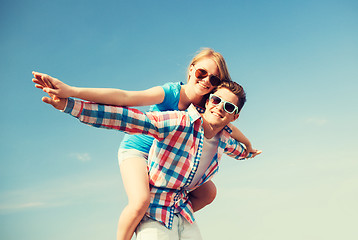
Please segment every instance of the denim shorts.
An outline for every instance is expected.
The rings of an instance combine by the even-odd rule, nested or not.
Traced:
[[[120,166],[123,161],[124,161],[131,158],[143,158],[143,161],[145,161],[147,165],[148,155],[149,154],[135,149],[125,149],[119,148],[118,153],[118,162]]]

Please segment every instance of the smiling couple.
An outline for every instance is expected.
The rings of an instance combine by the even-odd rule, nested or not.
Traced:
[[[195,107],[192,103],[180,108],[180,101],[175,103],[181,111],[152,111],[144,113],[135,109],[110,105],[104,105],[67,98],[73,94],[59,94],[58,89],[70,88],[58,80],[44,74],[34,73],[34,81],[38,87],[49,93],[53,98],[44,97],[43,101],[77,118],[82,122],[95,127],[118,130],[131,134],[140,134],[150,136],[154,138],[147,158],[145,175],[149,182],[149,202],[145,209],[145,216],[138,214],[141,220],[136,229],[137,239],[147,240],[158,239],[202,239],[199,229],[194,218],[194,212],[211,202],[216,195],[215,186],[211,181],[212,177],[217,173],[220,159],[224,153],[238,160],[255,156],[261,152],[242,144],[232,136],[231,123],[237,119],[246,99],[245,92],[240,85],[230,80],[227,81],[214,76],[221,74],[211,74],[219,72],[217,64],[209,58],[205,58],[190,65],[188,85],[191,80],[195,85],[190,90],[207,94],[212,92],[203,104],[204,109]],[[203,195],[208,199],[207,193],[213,193],[213,199],[203,203],[197,200]],[[131,171],[122,172],[122,165],[133,164],[134,160],[121,162],[122,175],[128,175]],[[184,86],[178,85],[180,99],[186,99],[182,95]],[[133,191],[140,192],[137,188],[126,187],[127,193]],[[99,102],[104,102],[96,99],[86,99],[86,97],[78,97],[84,99]],[[163,90],[167,93],[166,86],[151,91]],[[163,97],[158,101],[166,102],[168,97]],[[128,151],[121,152],[128,157]],[[211,70],[210,65],[217,67]],[[131,183],[123,183],[131,187]],[[202,66],[206,62],[206,67]],[[99,90],[95,90],[97,95]],[[141,192],[145,193],[146,189]]]

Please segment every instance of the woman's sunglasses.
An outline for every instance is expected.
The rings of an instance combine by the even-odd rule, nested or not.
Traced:
[[[213,94],[210,94],[209,99],[214,105],[217,105],[223,102],[223,106],[225,111],[230,114],[235,113],[233,112],[238,113],[238,107],[232,103],[230,102],[228,102],[217,96]]]
[[[195,69],[196,70],[195,73],[196,78],[201,79],[202,79],[208,76],[209,75],[207,71],[204,69],[200,68],[196,69],[194,65],[193,66]],[[221,83],[221,82],[220,78],[214,75],[210,75],[209,78],[209,82],[210,80],[211,85],[215,87],[220,85]]]

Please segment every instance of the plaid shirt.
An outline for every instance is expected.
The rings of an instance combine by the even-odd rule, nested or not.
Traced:
[[[146,215],[164,224],[167,228],[171,229],[173,221],[174,214],[179,213],[190,223],[194,223],[193,209],[188,197],[188,191],[196,188],[208,181],[217,173],[219,161],[224,153],[239,160],[244,158],[245,154],[245,148],[238,142],[230,137],[231,129],[227,127],[219,133],[220,135],[217,152],[212,160],[210,165],[198,183],[191,189],[187,189],[192,181],[197,169],[202,152],[204,135],[201,116],[192,104],[187,111],[149,112],[143,113],[136,109],[122,107],[103,105],[75,100],[69,98],[64,112],[68,113],[77,118],[82,122],[95,127],[113,129],[133,134],[146,134],[155,138],[153,145],[149,153],[148,161],[149,171],[149,182],[151,186],[151,204],[147,211]]]

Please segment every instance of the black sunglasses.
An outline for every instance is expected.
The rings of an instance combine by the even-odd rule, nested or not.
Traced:
[[[234,112],[238,113],[238,107],[234,104],[230,102],[228,102],[217,96],[213,94],[210,94],[209,99],[214,105],[217,105],[223,102],[223,106],[225,111],[230,114],[234,113]]]
[[[209,75],[207,71],[205,69],[199,68],[197,69],[194,65],[192,66],[196,69],[195,73],[195,76],[200,79],[202,79],[208,76]],[[221,82],[220,78],[214,75],[210,75],[209,78],[209,82],[210,80],[211,85],[215,87],[220,85],[221,83]]]

